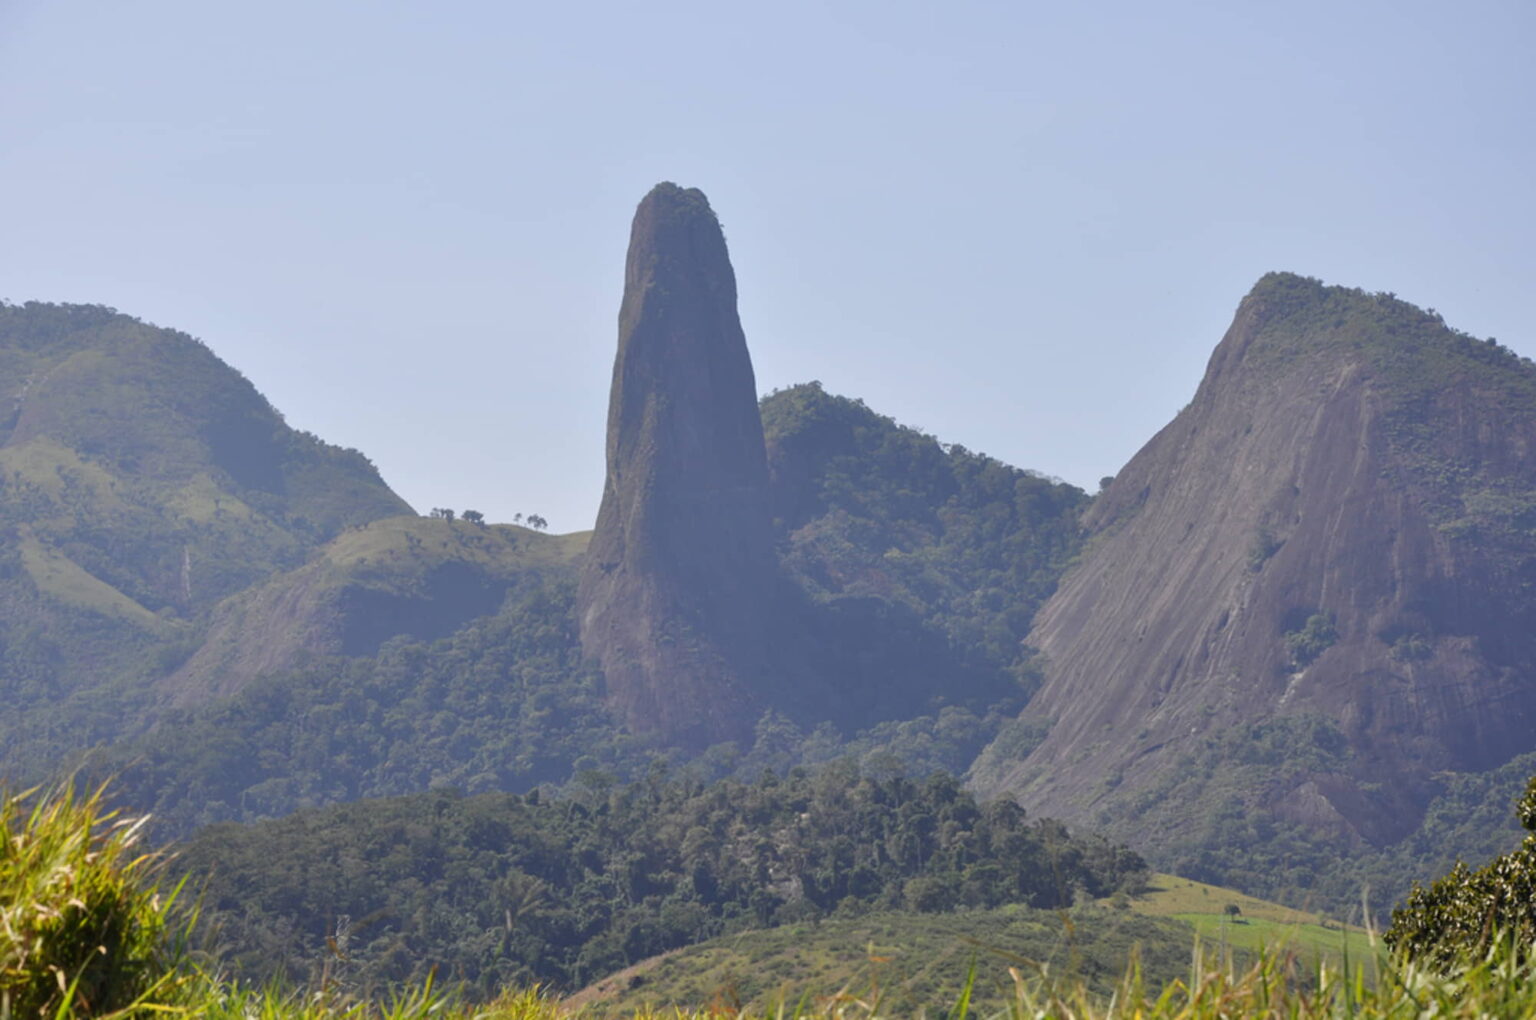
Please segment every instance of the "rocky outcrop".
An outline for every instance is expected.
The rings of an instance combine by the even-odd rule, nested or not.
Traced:
[[[608,418],[604,494],[579,589],[580,632],[584,650],[601,665],[612,705],[632,729],[691,747],[748,736],[764,702],[769,620],[778,585],[769,522],[765,449],[752,366],[737,313],[735,280],[721,229],[701,191],[662,183],[640,203],[632,225]]]
[[[1029,640],[1048,661],[1047,679],[1012,737],[988,749],[972,773],[982,790],[1013,793],[1030,809],[1105,826],[1146,846],[1166,843],[1219,795],[1351,842],[1389,843],[1416,827],[1439,770],[1485,770],[1536,746],[1536,369],[1499,347],[1447,329],[1437,316],[1393,299],[1274,273],[1243,301],[1192,402],[1127,464],[1086,513],[1090,547],[1039,614]],[[1018,735],[1047,727],[1045,739],[1031,750]],[[1274,740],[1282,722],[1306,740]]]

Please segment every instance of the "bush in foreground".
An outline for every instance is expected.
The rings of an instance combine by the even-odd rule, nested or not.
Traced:
[[[1414,958],[1427,960],[1444,967],[1456,967],[1467,957],[1483,957],[1497,945],[1507,945],[1515,956],[1524,959],[1536,937],[1536,778],[1532,778],[1516,808],[1522,825],[1529,833],[1520,848],[1474,871],[1459,861],[1452,871],[1426,888],[1415,886],[1403,906],[1393,911],[1391,926],[1384,936],[1389,946]]]
[[[82,794],[71,787],[47,798],[32,792],[0,799],[0,1017],[96,1017],[124,1013],[152,1000],[165,1000],[178,984],[182,945],[171,916],[180,886],[162,895],[154,880],[161,859],[138,848],[145,819],[122,818],[104,808],[102,790]]]

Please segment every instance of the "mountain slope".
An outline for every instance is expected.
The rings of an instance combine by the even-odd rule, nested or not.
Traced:
[[[1028,694],[1035,679],[1030,650],[1022,644],[1034,615],[1082,543],[1077,517],[1088,501],[1083,491],[901,426],[858,401],[828,393],[813,382],[774,392],[761,402],[771,479],[770,496],[781,561],[787,574],[816,601],[849,653],[849,661],[833,670],[846,678],[864,667],[885,670],[881,699],[890,699],[907,672],[929,672],[928,692],[945,689],[964,701],[965,673],[1008,674],[1015,698]],[[865,627],[879,633],[860,643],[855,635]],[[971,680],[972,689],[986,690],[986,683]]]
[[[1105,826],[1152,851],[1169,848],[1228,810],[1251,813],[1357,848],[1394,843],[1416,830],[1444,772],[1481,772],[1532,749],[1536,699],[1536,368],[1502,349],[1451,330],[1435,315],[1394,299],[1272,273],[1244,299],[1191,404],[1129,462],[1086,513],[1089,548],[1041,611],[1029,639],[1047,659],[1047,680],[1014,729],[986,751],[972,773],[981,790],[1014,792],[1031,809]]]
[[[160,835],[181,834],[210,821],[272,817],[307,806],[456,784],[472,791],[522,791],[596,768],[630,779],[642,776],[652,755],[687,761],[698,775],[747,777],[850,756],[875,768],[905,767],[911,774],[963,770],[1025,698],[1036,675],[1018,642],[1079,539],[1075,519],[1084,494],[905,428],[854,401],[806,385],[775,393],[761,403],[772,467],[770,503],[805,507],[773,525],[781,566],[785,657],[798,665],[777,704],[804,711],[764,714],[744,743],[717,746],[700,756],[630,732],[604,708],[601,683],[581,661],[572,595],[586,535],[552,536],[506,527],[397,516],[344,532],[302,566],[228,599],[213,614],[209,638],[162,687],[185,709],[165,715],[162,730],[106,754],[102,774],[123,773],[117,788],[137,809],[154,811]],[[506,599],[492,614],[463,619],[503,591]]]
[[[373,656],[388,638],[403,637],[423,641],[445,638],[474,619],[496,614],[509,590],[538,576],[573,577],[590,533],[551,537],[522,527],[406,516],[386,518],[348,531],[319,549],[310,561],[222,602],[213,612],[207,637],[189,660],[159,685],[175,704],[185,707],[229,696],[260,676],[291,670],[320,655]]]
[[[409,511],[362,455],[289,428],[251,384],[194,339],[100,307],[30,303],[0,306],[0,612],[0,693],[13,708],[0,723],[0,737],[10,769],[118,735],[142,717],[152,682],[196,647],[204,615],[220,600],[277,570],[294,567],[346,527]]]

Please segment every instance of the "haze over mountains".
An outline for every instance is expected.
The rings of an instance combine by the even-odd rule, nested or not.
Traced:
[[[160,814],[166,835],[344,801],[453,786],[485,794],[642,776],[658,757],[702,780],[853,758],[874,769],[964,773],[972,790],[1121,839],[1159,861],[1295,898],[1313,887],[1344,901],[1363,874],[1399,886],[1441,855],[1451,800],[1463,819],[1504,814],[1508,788],[1536,749],[1536,465],[1536,367],[1396,299],[1271,273],[1243,300],[1194,400],[1096,496],[926,436],[811,383],[757,398],[725,240],[703,193],[663,183],[640,203],[632,228],[610,404],[605,497],[592,535],[415,516],[360,455],[292,431],[246,382],[197,342],[102,308],[29,304],[0,308],[0,388],[14,407],[0,444],[0,497],[8,550],[0,577],[5,772],[40,777],[101,746],[92,768],[120,771],[124,798]],[[1282,853],[1306,868],[1275,869]]]

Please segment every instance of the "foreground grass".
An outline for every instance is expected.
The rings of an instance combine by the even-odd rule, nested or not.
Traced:
[[[356,999],[332,984],[305,991],[246,987],[226,981],[188,950],[192,913],[178,906],[178,890],[157,888],[158,858],[137,848],[143,820],[117,817],[104,808],[102,794],[66,790],[52,797],[0,797],[0,1020],[144,1020],[179,1016],[222,1020],[577,1020],[598,1016],[597,1009],[575,1008],[539,988],[511,990],[489,1004],[466,1004],[426,983],[385,1002]],[[965,976],[956,990],[915,998],[873,978],[816,995],[792,983],[766,1005],[744,1008],[724,996],[658,1002],[618,1012],[642,1020],[866,1020],[902,1016],[980,1017],[1001,1020],[1224,1020],[1238,1018],[1385,1020],[1389,1018],[1526,1018],[1536,1016],[1536,974],[1514,947],[1497,943],[1486,956],[1463,960],[1450,974],[1369,951],[1365,957],[1309,965],[1293,952],[1261,951],[1250,964],[1196,948],[1186,977],[1164,981],[1146,972],[1135,952],[1117,984],[1091,986],[1069,957],[1048,962],[949,957],[936,966]],[[1002,994],[978,994],[1001,980]]]
[[[1370,964],[1347,973],[1329,966],[1303,975],[1293,957],[1265,955],[1244,970],[1197,957],[1188,979],[1175,980],[1161,990],[1144,987],[1138,966],[1133,962],[1120,985],[1110,996],[1093,993],[1067,976],[1057,977],[1027,964],[1005,968],[1014,993],[997,1008],[974,1009],[966,985],[954,1000],[926,1010],[890,1007],[877,989],[849,990],[823,998],[785,999],[765,1009],[739,1010],[721,1002],[646,1007],[623,1015],[643,1020],[873,1020],[880,1017],[995,1018],[999,1020],[1225,1020],[1245,1017],[1283,1020],[1382,1020],[1404,1018],[1526,1018],[1536,1016],[1536,983],[1531,972],[1506,952],[1473,963],[1454,978],[1409,966],[1372,973]],[[183,1015],[228,1020],[572,1020],[592,1014],[564,1007],[558,999],[537,989],[516,990],[487,1005],[463,1006],[424,988],[385,1005],[340,1002],[330,998],[228,988],[214,983],[204,988],[202,997],[127,1016]]]

